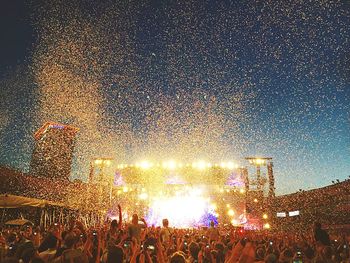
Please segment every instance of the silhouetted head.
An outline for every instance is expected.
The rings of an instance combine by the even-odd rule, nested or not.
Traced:
[[[169,226],[169,222],[168,219],[163,219],[162,221],[163,227],[168,227]]]
[[[138,215],[137,214],[133,214],[132,217],[132,223],[134,224],[138,224]]]

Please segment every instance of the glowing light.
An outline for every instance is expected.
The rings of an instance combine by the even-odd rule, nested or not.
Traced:
[[[217,206],[214,202],[212,205],[211,203],[211,208],[214,210],[218,209],[217,208]]]
[[[242,194],[246,192],[245,191],[242,187],[240,190],[240,194],[241,192]]]
[[[126,186],[124,187],[123,188],[123,192],[125,193],[129,191],[128,187]]]
[[[236,167],[234,163],[232,162],[227,162],[226,167],[229,169],[234,169]]]
[[[238,225],[239,224],[238,220],[234,219],[232,219],[231,222],[232,225]]]
[[[223,193],[224,191],[225,190],[221,188],[220,191],[220,193]]]
[[[267,219],[268,217],[268,215],[267,214],[263,214],[263,219]]]
[[[162,197],[154,200],[154,201],[151,205],[151,211],[147,220],[150,224],[161,225],[162,218],[168,218],[172,225],[176,227],[188,227],[193,226],[199,224],[208,211],[209,205],[206,200],[206,199],[201,196],[186,195],[182,194],[182,195],[174,197],[170,197],[166,198]]]
[[[199,162],[194,162],[192,165],[193,168],[196,168],[200,170],[204,170],[207,166],[206,162],[202,161],[197,161]]]
[[[235,213],[231,208],[228,212],[229,217],[230,216],[234,216]]]
[[[168,161],[163,163],[163,167],[167,169],[173,170],[176,169],[177,165],[177,164],[174,160],[170,160]]]
[[[148,194],[144,192],[145,193],[141,193],[139,196],[139,199],[144,200],[146,200],[148,198]]]
[[[258,202],[257,198],[254,198],[253,202],[254,201],[256,204]]]
[[[230,206],[230,204],[226,204],[226,207],[229,208]]]
[[[93,162],[97,165],[98,165],[102,164],[102,160],[100,159],[98,159]]]
[[[147,161],[142,161],[142,162],[137,164],[137,166],[141,168],[142,169],[148,169],[152,167],[153,165],[153,164]]]
[[[263,227],[265,229],[270,229],[270,224],[269,223],[265,223]]]

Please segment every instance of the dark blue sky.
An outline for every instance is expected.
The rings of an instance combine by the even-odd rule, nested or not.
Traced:
[[[88,160],[94,156],[109,155],[121,163],[146,158],[153,159],[170,158],[205,159],[212,162],[231,158],[245,165],[241,158],[250,154],[274,157],[277,191],[282,193],[329,184],[331,180],[347,178],[350,174],[349,102],[350,74],[350,5],[344,1],[303,2],[269,1],[144,1],[117,4],[112,1],[101,1],[98,5],[93,1],[50,1],[6,1],[1,7],[0,78],[1,94],[0,163],[27,170],[33,144],[32,133],[46,119],[72,124],[82,128],[77,143],[74,176],[84,178],[88,168]]]

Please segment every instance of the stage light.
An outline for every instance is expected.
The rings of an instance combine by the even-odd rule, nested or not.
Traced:
[[[238,225],[238,221],[236,219],[232,219],[231,222],[232,225]]]
[[[221,162],[220,165],[221,168],[226,168],[226,163],[225,162]]]
[[[270,229],[270,224],[269,223],[265,223],[263,227],[265,229]]]
[[[229,217],[230,216],[234,216],[235,213],[231,208],[228,212]]]
[[[174,160],[170,160],[166,162],[163,162],[162,166],[167,169],[174,170],[177,166],[176,162]]]
[[[125,193],[129,191],[128,187],[126,186],[124,187],[123,188],[123,192]]]
[[[193,168],[196,168],[200,170],[204,170],[207,166],[207,164],[203,161],[197,161],[199,162],[194,162],[192,165]]]
[[[160,225],[163,218],[168,218],[172,225],[172,226],[183,227],[189,227],[199,223],[205,215],[209,205],[206,201],[206,199],[201,196],[193,196],[182,192],[181,196],[174,197],[158,198],[153,201],[150,205],[152,209],[152,213],[146,221],[156,225]],[[181,211],[181,213],[178,212]]]
[[[146,200],[148,198],[148,194],[146,193],[142,193],[139,195],[139,199],[144,200]]]
[[[246,192],[245,191],[242,187],[240,190],[241,195],[242,194]]]
[[[102,164],[102,160],[101,159],[97,159],[93,162],[97,165],[98,165]]]
[[[117,195],[120,195],[121,194],[121,190],[118,190],[117,193]]]
[[[213,210],[217,209],[217,206],[214,202],[212,205],[211,203],[211,207]]]
[[[234,169],[235,168],[235,164],[232,162],[227,162],[226,167],[229,169]]]
[[[147,161],[142,161],[141,163],[137,164],[140,168],[144,169],[148,169],[152,167],[153,165],[153,164]]]
[[[221,188],[220,191],[220,193],[223,193],[224,191],[225,190]]]
[[[230,206],[230,204],[226,204],[226,207],[229,208]]]
[[[267,214],[263,214],[263,219],[267,219],[268,217],[268,215]]]
[[[254,201],[256,204],[258,202],[257,198],[254,198],[253,202]]]

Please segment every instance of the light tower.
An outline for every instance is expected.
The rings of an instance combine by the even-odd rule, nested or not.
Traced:
[[[256,177],[255,179],[250,181],[250,184],[254,186],[257,191],[263,191],[264,184],[265,184],[267,179],[269,184],[269,189],[268,196],[270,197],[274,197],[275,195],[274,180],[273,171],[273,167],[272,158],[270,157],[246,157],[245,159],[249,161],[250,164],[256,167]],[[261,168],[263,167],[266,166],[267,168],[267,178],[263,178],[261,174]]]
[[[113,186],[112,179],[107,176],[106,177],[105,169],[110,166],[113,160],[113,158],[103,157],[101,158],[95,158],[91,160],[90,165],[89,184],[95,183],[98,187],[98,194],[99,202],[101,206],[100,208],[103,207],[104,188],[107,184],[107,188],[109,188],[109,204],[111,204],[112,200],[112,190]],[[95,174],[96,170],[98,170],[98,174]]]
[[[265,220],[269,217],[272,199],[275,195],[274,179],[273,172],[273,165],[271,157],[246,157],[245,159],[256,169],[252,176],[250,176],[250,180],[247,180],[248,185],[247,188],[248,190],[246,195],[247,205],[247,211],[253,219],[263,219],[264,221],[259,223],[259,220],[255,222],[262,228],[270,228],[270,226]],[[268,173],[262,173],[262,169],[266,169]],[[266,191],[265,185],[268,181],[268,190]]]

